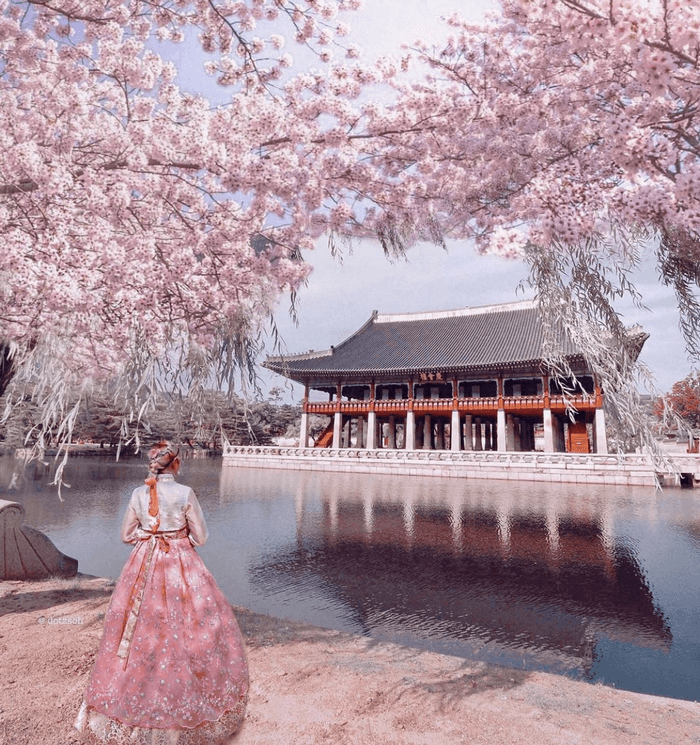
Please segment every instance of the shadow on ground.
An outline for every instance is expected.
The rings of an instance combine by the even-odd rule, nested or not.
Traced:
[[[111,596],[114,584],[106,582],[102,585],[87,587],[82,584],[80,578],[75,579],[59,580],[62,586],[46,589],[43,581],[37,581],[36,590],[32,589],[19,592],[13,590],[11,582],[6,583],[5,593],[0,598],[0,617],[12,614],[47,610],[58,607],[64,604],[79,601],[94,601],[95,606],[101,604]]]
[[[530,678],[531,672],[467,660],[458,665],[433,674],[406,676],[395,689],[396,697],[430,694],[441,699],[441,706],[448,707],[465,697],[491,689],[509,691],[525,683]],[[329,647],[344,645],[350,640],[356,640],[356,636],[285,619],[276,618],[256,613],[246,609],[233,606],[247,645],[251,648],[269,647],[303,642],[312,643],[322,643]],[[379,672],[386,663],[363,655],[352,655],[348,659],[334,658],[334,665],[351,668],[356,672],[366,673]],[[396,663],[409,661],[416,662],[420,668],[420,657],[430,653],[417,648],[396,646]],[[363,637],[365,651],[384,645],[382,641]]]

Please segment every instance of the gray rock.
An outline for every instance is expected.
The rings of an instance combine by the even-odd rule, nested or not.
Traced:
[[[47,536],[32,527],[23,524],[25,513],[23,506],[16,502],[0,500],[0,580],[38,580],[53,576],[72,577],[77,574],[78,561],[61,553]]]

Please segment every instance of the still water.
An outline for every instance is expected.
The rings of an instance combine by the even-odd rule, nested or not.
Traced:
[[[199,551],[231,602],[256,611],[497,664],[555,672],[631,690],[694,700],[700,698],[700,490],[603,487],[369,475],[238,469],[213,459],[185,460],[179,480],[192,486],[200,498],[211,531],[209,543]],[[62,503],[48,483],[50,467],[32,466],[12,484],[13,461],[0,458],[0,487],[3,497],[24,503],[28,523],[44,531],[63,552],[78,559],[81,573],[117,577],[130,549],[119,542],[119,528],[131,491],[146,476],[143,462],[76,457],[69,465],[67,479],[71,485]]]

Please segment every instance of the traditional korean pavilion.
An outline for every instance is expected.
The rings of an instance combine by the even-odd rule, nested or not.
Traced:
[[[311,413],[332,418],[316,445],[329,447],[521,451],[535,451],[536,436],[544,452],[607,452],[602,388],[590,371],[582,354],[565,338],[561,348],[578,383],[575,393],[562,390],[561,382],[550,376],[544,361],[545,333],[536,300],[445,311],[385,315],[375,312],[361,328],[342,343],[325,351],[268,358],[264,366],[305,386],[300,442],[304,447],[308,441],[308,418]],[[628,332],[632,347],[638,355],[648,336],[638,326]],[[328,401],[310,401],[311,390],[328,394]]]

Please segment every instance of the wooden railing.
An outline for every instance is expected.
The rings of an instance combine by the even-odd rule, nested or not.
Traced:
[[[454,409],[454,401],[451,397],[438,399],[400,399],[365,401],[348,400],[324,402],[308,402],[305,409],[308,413],[332,416],[337,410],[346,415],[366,415],[373,410],[380,416],[400,415],[404,416],[410,407],[417,415],[432,414],[448,415]],[[536,415],[545,408],[545,396],[520,396],[518,397],[503,397],[501,406],[507,413],[527,415]],[[566,399],[562,396],[549,396],[550,409],[556,413],[564,413],[570,405],[579,411],[591,411],[600,406],[601,402],[593,395],[577,395]],[[462,414],[488,414],[495,415],[499,408],[499,400],[496,396],[482,398],[456,398],[456,408]]]

